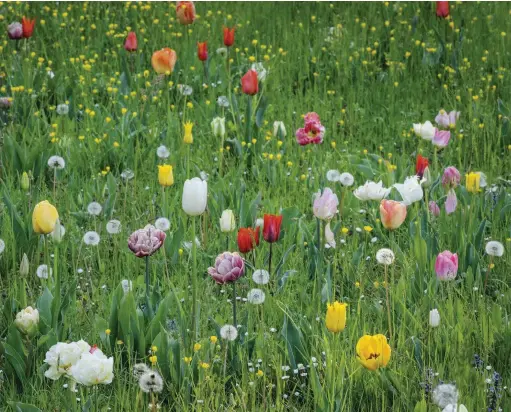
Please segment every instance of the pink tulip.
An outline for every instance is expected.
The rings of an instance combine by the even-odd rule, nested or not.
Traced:
[[[244,274],[244,259],[236,252],[225,252],[219,255],[218,255],[215,261],[215,267],[209,267],[208,270],[209,275],[219,284],[224,284],[228,282],[234,282]]]
[[[457,121],[460,115],[460,112],[452,111],[449,113],[442,109],[435,118],[435,122],[440,126],[446,128],[455,128],[456,124]]]
[[[455,191],[452,188],[448,193],[447,198],[445,204],[445,209],[447,214],[451,214],[452,213],[456,210],[457,204],[457,199]]]
[[[456,277],[458,269],[458,258],[457,254],[453,254],[449,251],[444,251],[437,256],[435,264],[435,270],[438,280],[452,280]]]
[[[383,199],[380,204],[380,211],[381,221],[384,227],[391,230],[399,228],[405,220],[407,214],[407,210],[405,205],[400,202],[389,200]]]
[[[336,194],[334,194],[330,188],[325,188],[322,194],[319,190],[315,195],[315,198],[313,204],[313,212],[316,217],[321,220],[329,220],[333,218],[337,212],[337,208],[339,204],[338,198]]]
[[[429,205],[429,211],[434,215],[432,216],[438,217],[440,214],[440,209],[438,205],[435,201],[430,201],[428,207]]]
[[[151,225],[147,225],[142,229],[137,230],[131,234],[128,240],[128,245],[131,251],[138,257],[152,256],[162,245],[166,237],[165,233]]]
[[[437,146],[438,147],[443,148],[447,146],[451,137],[451,135],[450,131],[442,131],[437,129],[434,136],[432,141],[433,145]]]
[[[313,144],[317,144],[322,143],[325,131],[325,127],[321,124],[320,119],[317,113],[312,112],[307,114],[304,118],[304,128],[301,128],[296,131],[296,138],[297,142],[301,145]]]
[[[454,188],[459,184],[461,179],[460,172],[453,166],[448,166],[444,171],[442,178],[442,185],[443,185],[450,188]]]

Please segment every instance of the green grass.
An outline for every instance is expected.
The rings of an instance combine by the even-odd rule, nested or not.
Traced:
[[[451,19],[437,19],[434,3],[196,3],[198,19],[186,28],[176,21],[174,3],[1,3],[0,28],[27,16],[37,18],[33,37],[24,41],[0,40],[0,97],[12,97],[12,107],[0,110],[0,238],[7,244],[0,256],[0,349],[0,405],[22,401],[43,410],[75,410],[65,376],[55,383],[44,377],[44,354],[54,342],[86,340],[114,358],[114,381],[93,389],[79,386],[80,402],[98,410],[146,411],[151,398],[141,393],[131,370],[135,362],[148,363],[151,344],[157,345],[157,366],[165,380],[165,390],[157,396],[163,410],[235,410],[438,411],[421,387],[430,368],[437,374],[433,383],[456,381],[462,403],[472,412],[490,407],[487,379],[494,370],[502,374],[503,386],[511,385],[510,204],[511,95],[509,63],[511,9],[507,3],[451,3]],[[233,209],[237,228],[251,226],[266,213],[283,213],[283,236],[273,247],[273,271],[262,306],[238,301],[239,338],[228,345],[220,338],[219,327],[232,322],[231,285],[218,286],[206,272],[220,252],[237,249],[236,233],[222,234],[218,223],[223,209]],[[405,223],[392,233],[381,226],[377,201],[361,202],[351,192],[367,180],[382,181],[387,188],[414,174],[416,154],[428,157],[434,184],[425,190],[426,198],[444,204],[446,194],[439,180],[446,166],[455,166],[462,174],[456,213],[430,217],[425,200],[410,205]],[[162,215],[172,222],[163,248],[150,258],[152,304],[161,310],[144,340],[141,332],[115,334],[114,324],[131,321],[143,330],[153,320],[143,311],[145,302],[144,263],[127,248],[127,237]],[[374,372],[364,369],[356,358],[355,345],[364,333],[389,335],[385,302],[384,269],[374,260],[377,250],[391,247],[397,258],[389,270],[393,332],[391,362]],[[331,221],[338,247],[321,252],[317,247],[315,218],[312,213],[313,193],[329,185],[343,200],[343,212]],[[192,219],[183,212],[181,202],[184,180],[208,173],[208,210],[196,220],[199,241],[195,274],[192,253],[182,243],[192,240]],[[448,146],[440,152],[414,134],[412,124],[433,120],[441,108],[462,112]],[[46,199],[56,206],[66,233],[60,245],[43,241],[31,228],[33,206]],[[31,339],[24,339],[12,324],[17,312],[29,305],[55,317]],[[318,112],[326,131],[322,145],[298,146],[294,134],[306,112]],[[247,112],[248,97],[241,93],[240,79],[253,62],[262,62],[269,73]],[[254,255],[250,254],[245,275],[236,282],[237,295],[244,298],[253,286],[252,268],[267,268],[269,245],[262,240]],[[347,328],[336,336],[325,328],[326,301],[335,299],[348,303]],[[437,282],[434,267],[436,255],[446,249],[459,254],[459,272],[454,282]],[[159,77],[151,67],[151,53],[166,46],[175,50],[178,58],[173,74]],[[169,148],[175,183],[164,190],[159,186],[156,149],[163,144]],[[62,310],[50,310],[56,282],[37,278],[36,268],[49,260],[60,278]],[[486,291],[483,284],[491,260],[483,250],[488,239],[502,241],[507,253],[495,260]],[[464,188],[464,175],[472,171],[485,172],[489,186],[475,195]],[[215,51],[223,46],[222,26],[238,26],[229,62]],[[198,337],[192,336],[191,277],[196,276],[199,300]],[[349,189],[325,179],[330,168],[355,175],[355,185]],[[210,124],[215,116],[226,116],[226,140],[213,136]],[[195,45],[207,39],[209,88]],[[131,56],[122,48],[128,30],[137,32],[139,49]],[[63,156],[67,166],[55,174],[46,164],[51,155]],[[183,122],[193,121],[193,145],[183,144]],[[81,239],[91,229],[102,237],[98,246],[86,246]],[[430,309],[439,310],[442,324],[434,330],[427,325]],[[122,233],[108,235],[105,225],[111,219],[121,220]],[[471,363],[477,353],[493,371],[478,372]],[[104,206],[100,216],[89,216],[86,206],[94,200]],[[284,121],[287,136],[274,137],[273,121]],[[28,277],[18,275],[24,252],[31,263]],[[507,388],[497,404],[504,412],[511,409]],[[133,292],[124,296],[120,283],[124,278],[133,281]],[[225,110],[216,103],[219,96],[231,96],[231,106]],[[20,184],[23,171],[30,174],[30,190],[24,191]],[[70,107],[68,115],[57,115],[56,106],[65,103]],[[129,167],[135,176],[126,184],[120,174]],[[191,96],[178,92],[179,83],[193,87]],[[306,366],[306,374],[292,372],[300,362]],[[17,352],[7,353],[5,342]],[[400,199],[395,189],[389,197]]]

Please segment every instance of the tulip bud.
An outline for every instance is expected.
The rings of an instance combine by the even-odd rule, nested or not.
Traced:
[[[28,191],[30,187],[30,183],[28,175],[26,172],[23,172],[20,183],[21,188],[26,191]]]
[[[34,209],[32,216],[32,223],[34,232],[41,234],[47,234],[51,233],[54,229],[59,216],[56,208],[47,201],[46,200],[37,204]]]
[[[24,277],[28,276],[29,272],[29,262],[28,257],[26,253],[24,253],[20,264],[19,272],[22,277]]]
[[[286,129],[284,123],[281,121],[275,121],[273,125],[273,133],[274,137],[277,137],[282,139],[286,137]]]
[[[57,219],[54,230],[51,232],[50,236],[51,236],[54,243],[57,244],[61,243],[62,240],[65,234],[65,228],[60,223],[60,219]]]
[[[158,178],[159,184],[165,187],[169,187],[173,185],[174,184],[173,169],[171,165],[158,165]]]
[[[434,328],[439,326],[440,322],[440,317],[439,313],[437,309],[434,309],[430,311],[429,316],[429,323],[430,327]]]
[[[336,301],[332,304],[328,304],[326,316],[325,321],[326,326],[329,331],[333,333],[337,333],[345,329],[346,323],[346,303],[340,303]]]
[[[212,120],[211,125],[212,131],[214,136],[223,138],[225,135],[225,118],[223,117],[216,117]]]
[[[192,144],[193,142],[193,137],[192,133],[193,123],[191,122],[186,122],[184,125],[184,133],[183,142],[186,144]]]
[[[21,333],[30,337],[35,335],[38,329],[39,318],[39,314],[38,310],[33,308],[29,306],[23,310],[18,313],[14,322],[15,325]]]
[[[197,216],[203,214],[207,206],[207,182],[197,177],[186,180],[183,189],[182,203],[182,207],[186,214],[190,216]]]
[[[220,219],[220,227],[221,231],[225,233],[232,232],[236,227],[235,221],[235,217],[232,210],[228,209],[222,212],[222,215]]]
[[[421,181],[421,185],[424,187],[430,187],[432,184],[432,176],[429,167],[426,167],[424,170],[423,176]]]

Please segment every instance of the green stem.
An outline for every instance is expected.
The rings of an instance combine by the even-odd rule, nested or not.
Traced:
[[[196,318],[197,312],[197,262],[196,257],[197,247],[195,239],[196,237],[196,221],[195,217],[192,217],[192,255],[193,269],[191,274],[192,278],[192,332],[197,340],[197,333],[198,323]]]
[[[145,256],[145,285],[147,312],[148,316],[149,314],[149,319],[152,319],[153,315],[153,311],[151,302],[150,297],[150,271],[149,260],[149,256]]]
[[[61,283],[59,278],[58,269],[58,249],[59,251],[58,245],[55,245],[54,256],[54,266],[53,273],[55,285],[54,296],[54,304],[53,322],[53,326],[55,333],[57,330],[57,326],[59,325],[58,320],[59,322],[60,303],[61,295]],[[48,268],[49,271],[49,265]]]
[[[233,288],[233,324],[237,329],[237,319],[236,302],[236,281],[232,282]]]

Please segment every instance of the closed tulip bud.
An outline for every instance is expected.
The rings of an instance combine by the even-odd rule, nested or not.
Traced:
[[[137,37],[135,32],[131,31],[132,32],[129,32],[125,41],[124,46],[125,50],[129,52],[133,52],[137,50],[138,46]]]
[[[35,24],[35,19],[29,19],[23,16],[22,21],[22,26],[23,38],[29,38],[32,36]]]
[[[21,333],[30,337],[34,336],[38,332],[39,317],[39,313],[37,309],[34,309],[30,306],[21,311],[17,314],[14,323],[17,328]]]
[[[258,93],[258,75],[256,71],[251,69],[241,78],[242,92],[245,94],[250,95],[254,95]]]
[[[29,262],[28,257],[26,253],[24,253],[20,264],[19,271],[20,275],[23,277],[24,277],[28,276],[29,272]]]
[[[25,172],[23,172],[20,183],[21,188],[26,191],[28,191],[30,187],[30,182],[28,174]]]
[[[428,207],[429,205],[429,211],[434,215],[432,216],[438,217],[440,214],[440,209],[438,205],[435,201],[430,201]]]
[[[260,227],[257,227],[255,230],[251,228],[239,228],[237,239],[239,251],[242,253],[247,253],[259,245],[259,239]]]
[[[225,233],[231,232],[236,229],[235,228],[236,226],[235,221],[235,217],[233,211],[229,209],[223,211],[220,220],[220,227],[221,231]]]
[[[197,54],[200,61],[207,61],[208,57],[208,55],[207,42],[198,42],[197,45]]]
[[[225,135],[226,130],[225,127],[225,118],[223,117],[216,117],[212,120],[211,125],[212,131],[214,136],[223,138]]]
[[[186,214],[190,216],[196,216],[201,215],[205,212],[207,204],[207,181],[204,181],[196,176],[195,178],[186,180],[183,188],[182,207]]]
[[[283,215],[276,215],[264,214],[263,234],[263,238],[269,243],[273,243],[279,240],[280,233],[280,229],[282,221]]]
[[[430,327],[434,328],[439,326],[440,324],[440,315],[437,309],[434,309],[430,311],[429,316],[429,323]]]
[[[391,200],[387,200],[383,199],[380,204],[380,209],[381,221],[383,225],[386,229],[394,230],[400,227],[406,218],[407,212],[406,206],[399,202]]]
[[[60,224],[60,220],[58,218],[53,231],[52,231],[50,235],[54,243],[59,244],[62,240],[65,234],[65,227]]]
[[[151,63],[154,70],[159,74],[170,74],[173,72],[175,64],[177,60],[177,55],[175,51],[169,48],[164,48],[153,53],[151,59]]]
[[[325,323],[328,330],[333,333],[337,333],[343,331],[346,325],[346,304],[335,301],[333,304],[327,304],[327,310],[325,319]]]
[[[183,25],[188,25],[193,23],[196,17],[196,13],[195,8],[193,1],[178,1],[176,7],[176,13],[178,21]]]
[[[184,133],[183,142],[186,144],[192,144],[193,142],[193,137],[192,133],[193,123],[191,122],[186,122],[184,125]]]
[[[436,4],[436,13],[437,17],[443,18],[447,18],[449,15],[449,2],[447,1],[437,1]]]
[[[461,180],[461,176],[459,171],[453,166],[448,166],[444,171],[442,178],[442,185],[443,185],[447,188],[454,188],[459,184]]]
[[[158,180],[160,185],[165,187],[169,187],[173,185],[174,183],[173,173],[173,169],[171,165],[158,165]]]
[[[232,46],[234,44],[235,34],[235,27],[231,28],[224,27],[223,30],[223,37],[224,45],[228,47]]]
[[[37,204],[34,209],[32,216],[32,223],[34,232],[41,234],[47,234],[51,233],[54,229],[59,216],[56,208],[47,201],[46,200]]]
[[[476,193],[480,192],[480,189],[481,175],[479,172],[473,173],[475,172],[470,172],[470,173],[466,175],[466,182],[465,186],[467,191],[472,193]]]
[[[286,129],[284,123],[281,121],[275,121],[273,125],[273,136],[282,139],[286,137]]]

